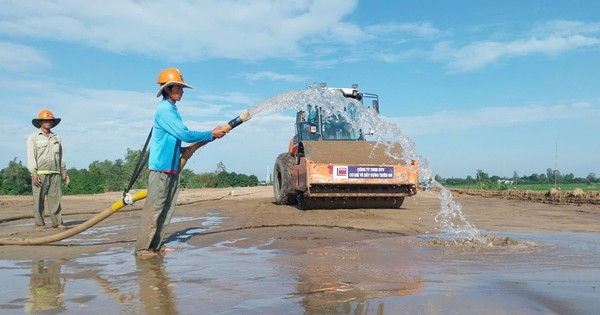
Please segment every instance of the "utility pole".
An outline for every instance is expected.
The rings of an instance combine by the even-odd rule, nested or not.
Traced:
[[[554,188],[557,189],[557,175],[558,171],[557,166],[557,140],[555,140],[555,161],[554,178]]]
[[[265,180],[266,183],[268,184],[272,183],[272,181],[269,167],[267,165],[266,171],[266,175],[267,173]]]

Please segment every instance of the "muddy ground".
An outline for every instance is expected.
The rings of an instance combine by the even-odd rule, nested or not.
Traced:
[[[328,227],[332,233],[346,234],[347,229],[373,231],[382,234],[411,236],[437,233],[439,228],[435,218],[439,210],[438,192],[432,191],[421,191],[415,196],[406,199],[401,209],[318,210],[302,211],[292,206],[281,206],[273,204],[272,187],[227,188],[229,189],[191,189],[181,191],[174,217],[179,218],[208,216],[212,212],[228,219],[219,223],[219,230],[199,234],[193,241],[199,246],[214,244],[242,232],[254,242],[272,237],[273,228],[284,228],[277,231],[285,235],[285,227]],[[540,192],[453,190],[454,200],[461,204],[466,218],[478,229],[492,231],[523,232],[600,232],[600,196],[598,192],[579,193],[554,191]],[[41,246],[0,246],[0,258],[5,259],[36,259],[71,258],[107,250],[115,246],[133,249],[142,201],[132,206],[127,206],[97,225],[96,229],[120,226],[118,233],[105,233],[99,240],[97,233],[83,233],[72,239]],[[51,228],[41,231],[34,231],[31,215],[32,199],[28,196],[0,196],[0,238],[25,239],[43,237],[59,232]],[[122,197],[119,192],[93,195],[63,196],[64,222],[69,228],[81,223],[107,208]],[[169,229],[171,240],[191,229],[197,228],[197,221],[174,220]]]
[[[133,250],[143,201],[124,208],[88,230],[53,244],[30,246],[0,245],[0,313],[85,314],[297,314],[318,315],[345,314],[488,314],[492,315],[535,314],[600,314],[597,299],[600,286],[600,241],[600,208],[597,195],[554,191],[546,193],[452,191],[468,221],[485,235],[486,244],[448,240],[436,220],[440,207],[439,193],[434,191],[419,191],[416,196],[406,199],[401,209],[341,209],[301,211],[294,207],[274,205],[271,186],[246,188],[184,190],[180,193],[177,207],[169,228],[167,245],[180,249],[163,257],[145,259],[133,257]],[[0,196],[0,240],[27,240],[54,235],[57,230],[34,231],[30,197]],[[63,203],[65,224],[73,231],[82,223],[106,209],[122,197],[119,192],[95,195],[64,196]]]

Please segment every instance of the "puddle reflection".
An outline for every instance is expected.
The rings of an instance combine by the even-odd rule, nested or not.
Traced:
[[[176,303],[177,299],[173,290],[176,285],[171,280],[166,272],[164,263],[161,257],[154,257],[152,258],[136,258],[136,266],[138,271],[139,293],[139,298],[143,308],[143,313],[148,314],[155,314],[159,315],[170,314],[179,314]]]
[[[122,293],[120,289],[111,285],[111,283],[106,279],[98,275],[92,277],[101,287],[104,293],[111,297],[118,303],[128,303],[132,301],[134,297],[134,294],[130,294]]]
[[[383,298],[393,296],[408,296],[424,292],[425,284],[413,262],[407,261],[401,258],[412,253],[406,247],[400,252],[393,249],[400,247],[389,240],[380,240],[341,248],[333,247],[310,248],[304,255],[292,257],[293,271],[298,274],[294,296],[302,297],[300,303],[304,309],[306,314],[314,315],[319,314],[383,314],[385,307]]]
[[[64,296],[65,284],[65,280],[61,278],[61,261],[34,260],[32,263],[28,294],[24,308],[27,313],[35,313],[47,311],[60,312],[66,310]]]

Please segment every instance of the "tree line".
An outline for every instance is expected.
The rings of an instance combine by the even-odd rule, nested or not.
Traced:
[[[88,167],[83,169],[71,168],[67,170],[70,178],[70,185],[63,184],[63,194],[67,195],[84,194],[93,194],[118,191],[124,191],[130,184],[132,176],[136,170],[142,153],[141,150],[135,150],[127,149],[124,159],[97,161],[92,162]],[[214,172],[195,174],[192,170],[184,169],[180,175],[180,188],[217,188],[236,187],[257,186],[261,184],[255,175],[238,174],[234,172],[227,172],[225,165],[220,161]],[[27,195],[32,193],[31,174],[23,163],[14,158],[7,167],[0,171],[0,195]],[[143,165],[137,179],[130,189],[143,189],[147,187],[149,173],[147,165]]]
[[[491,176],[481,170],[477,170],[475,177],[469,175],[465,178],[443,178],[436,175],[436,181],[443,185],[454,186],[467,186],[482,189],[505,189],[517,185],[555,184],[584,184],[588,185],[600,182],[600,178],[597,177],[595,173],[591,172],[584,178],[575,177],[573,173],[567,174],[563,174],[558,170],[548,168],[545,173],[534,173],[530,175],[519,176],[517,172],[514,172],[512,177],[501,177],[495,175]]]
[[[67,170],[72,181],[68,186],[63,184],[63,191],[64,195],[85,194],[92,194],[125,190],[129,186],[131,177],[135,171],[142,151],[127,149],[124,159],[97,161],[92,162],[87,168],[82,169],[72,168]],[[555,184],[591,184],[600,182],[599,178],[592,172],[584,178],[578,178],[571,174],[563,174],[558,170],[548,168],[545,173],[534,173],[530,175],[519,176],[515,171],[512,177],[491,176],[482,170],[477,170],[474,177],[470,175],[465,178],[446,178],[436,175],[435,180],[445,186],[464,186],[482,189],[507,189],[516,185]],[[180,175],[180,188],[217,188],[255,186],[262,184],[255,175],[238,174],[234,172],[227,172],[225,165],[220,161],[214,172],[195,174],[192,170],[184,169]],[[32,193],[31,176],[26,166],[15,158],[9,162],[8,166],[0,171],[0,195],[27,195]],[[142,189],[146,188],[149,172],[145,164],[131,189]]]

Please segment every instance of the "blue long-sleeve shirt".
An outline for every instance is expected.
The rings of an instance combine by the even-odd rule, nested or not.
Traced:
[[[149,168],[152,170],[171,173],[179,173],[181,145],[182,142],[192,143],[197,142],[209,142],[213,140],[212,131],[206,131],[202,132],[190,130],[184,125],[176,105],[166,98],[159,104],[154,117],[154,123],[151,140],[149,159]]]

